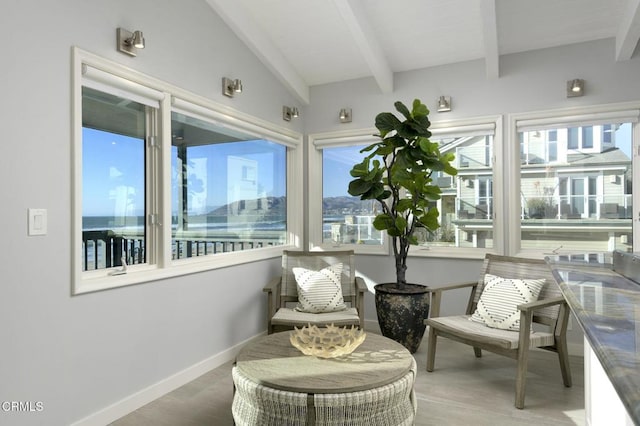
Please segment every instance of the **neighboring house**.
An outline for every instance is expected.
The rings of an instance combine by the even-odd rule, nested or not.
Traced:
[[[627,246],[632,231],[631,214],[631,158],[616,145],[616,125],[601,125],[523,132],[519,133],[520,141],[521,175],[520,189],[522,244],[541,240],[539,234],[544,233],[546,246],[557,247],[573,243],[576,249],[585,248],[584,244],[589,242],[589,249],[606,251]],[[493,216],[491,145],[488,137],[461,138],[447,145],[448,150],[455,149],[459,174],[457,179],[440,178],[439,183],[443,184],[442,219],[443,226],[450,224],[454,227],[456,246],[489,247],[488,242],[492,235],[489,225]],[[455,210],[447,209],[446,198],[456,198]]]

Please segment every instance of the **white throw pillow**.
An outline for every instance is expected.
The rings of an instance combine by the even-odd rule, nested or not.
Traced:
[[[518,331],[520,327],[520,312],[517,308],[518,305],[531,302],[536,301],[545,283],[545,279],[518,279],[504,278],[489,274],[485,274],[485,286],[478,302],[476,310],[470,318],[470,320],[483,323],[490,327],[509,330]]]
[[[311,313],[319,313],[340,311],[346,309],[344,302],[341,285],[341,277],[343,266],[342,262],[317,271],[296,267],[292,269],[296,280],[298,292],[298,305],[295,310]]]

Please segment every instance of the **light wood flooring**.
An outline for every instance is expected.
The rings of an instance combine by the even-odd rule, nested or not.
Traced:
[[[584,396],[583,359],[579,357],[570,357],[573,387],[567,389],[563,386],[556,354],[544,351],[531,351],[530,355],[525,404],[525,409],[519,410],[514,407],[515,387],[515,360],[483,351],[483,358],[475,358],[471,347],[440,338],[438,342],[435,369],[432,373],[426,372],[426,337],[421,346],[414,355],[419,367],[415,385],[418,407],[415,424],[419,426],[439,426],[456,425],[493,426],[532,425],[539,426],[584,425]],[[164,426],[233,425],[231,411],[232,395],[231,362],[211,371],[113,423],[112,426]]]

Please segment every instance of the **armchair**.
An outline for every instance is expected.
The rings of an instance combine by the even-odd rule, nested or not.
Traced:
[[[268,334],[308,325],[325,326],[331,324],[338,326],[347,326],[354,325],[362,329],[364,328],[364,295],[367,288],[362,278],[355,275],[355,256],[353,251],[311,252],[283,251],[282,260],[282,274],[269,281],[263,290],[267,295],[267,326]],[[318,313],[300,312],[294,308],[298,302],[298,291],[293,268],[300,267],[317,271],[338,263],[342,263],[341,284],[343,298],[347,308],[339,311]]]
[[[486,254],[480,279],[476,282],[453,285],[432,290],[432,316],[424,322],[429,326],[427,360],[426,370],[431,373],[434,369],[437,338],[444,337],[473,346],[476,357],[481,357],[482,349],[517,360],[515,407],[521,410],[524,406],[528,353],[531,348],[538,348],[556,352],[558,355],[563,382],[566,387],[572,386],[566,338],[569,309],[549,268],[544,260],[509,257]],[[536,301],[520,304],[516,307],[520,312],[519,331],[489,327],[485,324],[468,320],[475,311],[486,284],[485,278],[487,274],[507,278],[523,280],[544,279],[544,284]],[[441,297],[445,290],[471,288],[470,295],[465,315],[439,317]],[[535,322],[536,328],[531,327]]]

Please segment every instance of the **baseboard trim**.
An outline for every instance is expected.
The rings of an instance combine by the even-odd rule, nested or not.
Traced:
[[[204,374],[234,359],[242,347],[251,341],[266,334],[261,333],[246,340],[228,349],[210,357],[170,376],[119,401],[72,424],[71,426],[103,426],[112,422],[134,411],[160,397],[186,384]]]

